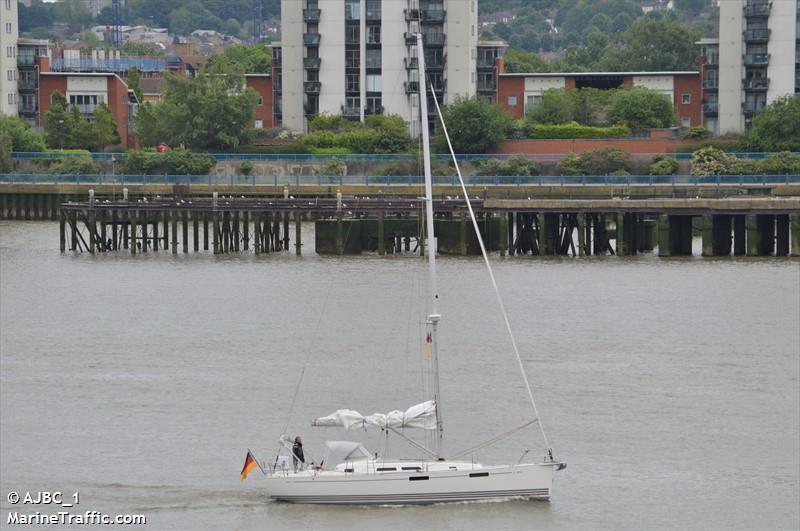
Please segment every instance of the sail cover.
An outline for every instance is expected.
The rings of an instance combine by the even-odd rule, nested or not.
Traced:
[[[351,430],[370,426],[382,428],[417,428],[431,430],[436,429],[436,411],[435,402],[431,400],[408,408],[405,412],[396,410],[385,414],[377,413],[365,416],[356,411],[347,409],[341,409],[327,416],[318,418],[311,422],[313,427],[343,427],[347,430]]]

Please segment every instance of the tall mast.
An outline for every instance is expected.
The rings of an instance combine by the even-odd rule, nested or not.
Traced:
[[[436,277],[435,257],[436,253],[434,227],[430,142],[428,122],[427,88],[424,50],[422,33],[417,33],[419,91],[423,148],[423,155],[425,186],[427,249],[429,268],[429,285],[431,300],[431,312],[427,318],[427,322],[431,327],[431,343],[433,367],[433,380],[437,436],[436,455],[437,459],[442,458],[444,445],[438,357],[437,329],[441,316],[438,312],[438,291]]]

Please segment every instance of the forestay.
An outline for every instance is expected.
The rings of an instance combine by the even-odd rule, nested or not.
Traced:
[[[430,430],[436,429],[436,410],[435,401],[431,400],[408,408],[405,412],[396,410],[385,414],[377,413],[367,416],[353,410],[341,409],[327,416],[318,418],[311,422],[313,427],[342,427],[348,430],[371,427],[386,428],[416,428]]]

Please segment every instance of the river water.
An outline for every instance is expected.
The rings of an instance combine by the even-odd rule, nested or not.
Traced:
[[[0,527],[6,527],[9,511],[48,512],[48,508],[9,504],[8,492],[45,491],[79,492],[79,511],[146,515],[149,529],[223,530],[300,529],[797,529],[800,524],[800,261],[787,259],[619,258],[562,259],[496,258],[496,271],[551,446],[569,467],[557,476],[552,502],[503,502],[392,508],[333,508],[271,503],[256,469],[244,483],[238,477],[248,447],[263,461],[271,460],[302,369],[307,367],[287,433],[303,435],[308,453],[318,457],[324,438],[364,440],[373,450],[401,454],[402,442],[335,431],[311,431],[309,420],[344,406],[367,413],[403,408],[424,399],[422,362],[424,261],[410,256],[324,258],[313,255],[232,256],[111,253],[96,257],[58,253],[57,224],[0,221]],[[481,260],[473,258],[442,258],[440,263],[442,401],[448,448],[463,449],[525,422],[530,408]],[[486,463],[516,461],[526,447],[541,456],[543,445],[537,431],[524,431],[477,456]]]

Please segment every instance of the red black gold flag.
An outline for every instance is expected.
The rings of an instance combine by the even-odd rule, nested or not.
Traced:
[[[241,481],[245,480],[250,472],[251,471],[258,466],[257,462],[249,450],[248,450],[246,458],[241,474]]]

